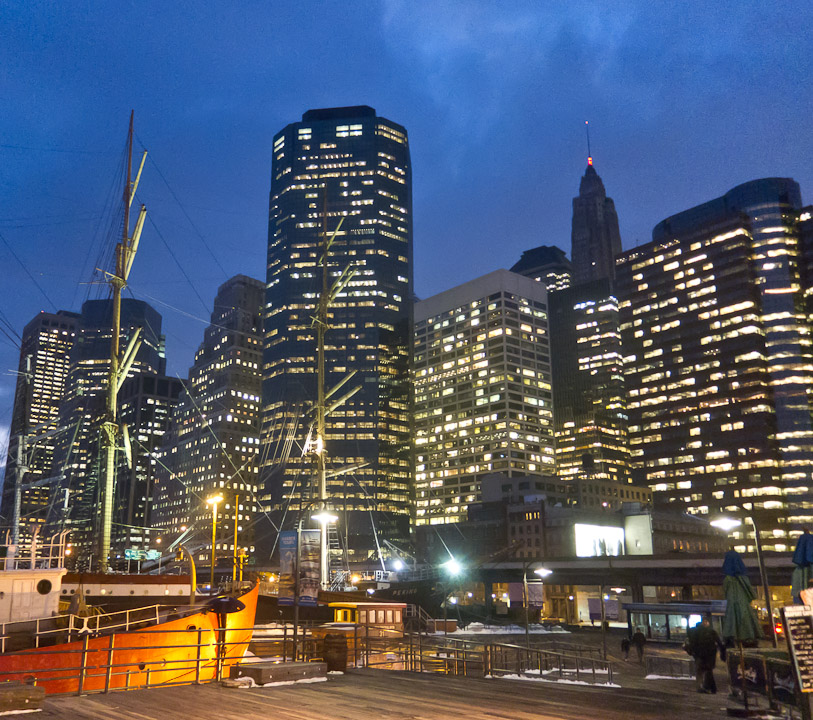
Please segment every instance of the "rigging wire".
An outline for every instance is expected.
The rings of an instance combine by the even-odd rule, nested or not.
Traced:
[[[184,215],[210,255],[226,279],[228,279],[228,274],[214,253],[210,246],[201,232],[195,224],[190,215],[169,183],[150,153],[148,156],[153,166],[175,200]],[[146,149],[146,147],[137,134],[136,138],[143,148]]]
[[[57,308],[48,295],[35,279],[26,266],[18,256],[2,234],[0,232],[0,239],[18,263],[35,286],[56,312]]]

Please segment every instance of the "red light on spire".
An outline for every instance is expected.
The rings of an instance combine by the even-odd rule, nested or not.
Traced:
[[[593,165],[593,161],[592,157],[588,156],[588,166],[592,166]]]

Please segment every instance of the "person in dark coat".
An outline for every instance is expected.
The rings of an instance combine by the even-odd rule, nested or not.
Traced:
[[[631,643],[636,649],[638,655],[639,663],[643,663],[644,649],[646,642],[646,637],[643,633],[641,628],[637,628],[631,639]]]
[[[689,632],[687,650],[695,659],[697,692],[704,693],[717,693],[717,688],[713,673],[718,651],[720,652],[721,659],[725,659],[725,648],[718,634],[712,627],[710,618],[706,616],[703,621]]]
[[[623,656],[623,660],[626,662],[628,659],[631,645],[629,637],[624,637],[621,641],[621,649]]]

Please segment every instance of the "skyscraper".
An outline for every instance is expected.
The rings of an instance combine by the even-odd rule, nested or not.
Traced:
[[[153,497],[152,525],[178,534],[187,528],[207,543],[212,511],[205,500],[216,493],[225,499],[220,506],[218,551],[234,557],[234,520],[237,515],[238,545],[251,547],[254,534],[252,523],[257,504],[260,406],[261,320],[264,286],[261,281],[238,274],[221,285],[216,296],[210,324],[205,330],[184,390],[181,394],[162,448]]]
[[[572,265],[562,250],[555,246],[540,246],[530,250],[524,251],[519,261],[511,267],[511,271],[541,282],[545,285],[548,292],[553,292],[567,288],[572,284]]]
[[[68,529],[72,531],[71,539],[78,549],[80,567],[87,567],[93,554],[99,516],[97,509],[100,501],[100,425],[105,409],[105,397],[109,367],[112,324],[112,302],[108,300],[89,300],[84,303],[78,320],[76,342],[72,350],[64,400],[60,407],[59,424],[71,430],[60,435],[54,455],[53,474],[64,472],[62,483],[52,485],[49,500],[49,525],[52,530]],[[130,376],[142,373],[163,374],[165,368],[164,339],[161,333],[162,317],[144,301],[124,298],[121,305],[121,346],[125,347],[137,328],[141,328],[142,343],[130,372]]]
[[[355,374],[332,401],[359,387],[355,393],[328,413],[325,444],[329,475],[346,466],[355,469],[329,476],[327,494],[339,518],[339,530],[354,559],[374,555],[376,546],[372,524],[386,538],[404,538],[408,535],[410,488],[409,423],[410,388],[408,366],[412,278],[411,164],[406,129],[380,116],[369,106],[308,110],[300,122],[290,124],[275,136],[273,144],[263,362],[263,445],[268,456],[262,472],[263,502],[289,525],[306,499],[316,497],[314,444],[307,442],[317,396],[317,351],[313,318],[323,285],[321,260],[325,235],[330,236],[344,219],[326,258],[330,286],[348,266],[355,273],[330,304],[326,336],[325,387],[334,388],[349,372]]]
[[[550,381],[550,345],[548,331],[547,293],[543,284],[504,270],[499,270],[416,303],[414,341],[416,502],[416,525],[451,523],[465,521],[469,504],[480,500],[480,482],[484,476],[498,472],[508,477],[554,475],[553,414]]]
[[[59,409],[64,396],[71,352],[75,343],[77,314],[60,310],[56,314],[41,312],[28,323],[23,331],[9,443],[9,447],[2,501],[2,521],[4,528],[11,528],[14,518],[14,496],[17,480],[19,436],[41,436],[59,428]],[[23,486],[50,477],[54,448],[57,438],[51,435],[34,442],[26,441],[25,454],[26,469],[23,479]],[[48,485],[40,485],[21,492],[20,531],[23,538],[29,539],[33,525],[42,525],[46,520],[49,491]]]
[[[810,281],[809,211],[802,210],[799,186],[789,178],[768,178],[739,185],[721,197],[666,219],[654,228],[652,242],[623,254],[618,261],[618,276],[629,410],[633,471],[656,491],[656,496],[674,508],[711,517],[722,513],[756,519],[765,548],[782,551],[792,548],[799,533],[813,521],[813,424],[809,391],[813,380],[810,324],[806,303],[813,291]],[[749,546],[751,534],[747,527],[733,532],[741,547]]]
[[[607,197],[603,182],[593,166],[592,158],[588,158],[588,163],[585,173],[580,182],[579,195],[573,198],[573,209],[571,243],[571,259],[573,267],[573,284],[577,285],[597,279],[608,278],[612,281],[615,276],[615,257],[620,254],[622,249],[617,216],[613,200]]]

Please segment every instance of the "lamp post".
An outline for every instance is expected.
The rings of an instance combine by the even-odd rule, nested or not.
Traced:
[[[442,564],[442,567],[445,568],[450,577],[453,578],[459,575],[462,570],[462,567],[458,561],[452,556],[449,560]],[[447,609],[448,599],[451,592],[448,587],[448,585],[445,581],[444,586],[444,598],[443,602],[444,618],[444,635],[448,635],[447,616]]]
[[[216,558],[216,552],[215,548],[216,542],[217,505],[223,501],[223,496],[218,494],[207,498],[206,503],[212,506],[212,533],[211,556],[210,583],[210,592],[213,592],[214,588],[214,574]]]
[[[529,598],[527,572],[529,564],[525,562],[523,569],[523,590],[524,598],[525,620],[525,628],[526,648],[530,649],[529,632]],[[534,569],[534,573],[541,578],[544,578],[552,574],[552,570],[542,567]]]
[[[771,632],[771,636],[774,648],[778,648],[775,625],[773,617],[770,590],[766,570],[763,562],[761,541],[756,522],[752,515],[747,518],[751,523],[753,529],[758,567],[764,594]],[[733,518],[723,517],[710,522],[710,525],[724,530],[728,532],[733,529],[741,525],[741,521]]]

